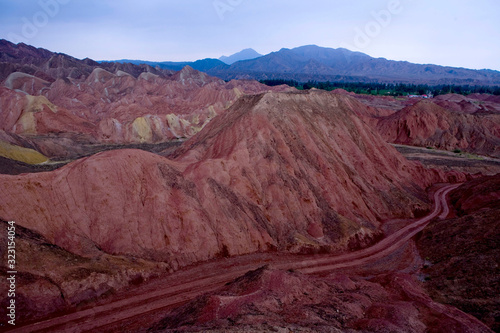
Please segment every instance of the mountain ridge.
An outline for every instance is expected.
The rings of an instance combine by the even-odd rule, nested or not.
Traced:
[[[302,82],[311,81],[346,81],[400,83],[453,84],[462,85],[495,85],[500,84],[500,72],[492,70],[476,70],[435,65],[427,65],[415,64],[405,61],[397,61],[371,57],[363,53],[350,51],[346,49],[325,48],[314,45],[310,45],[289,49],[282,49],[259,58],[249,61],[235,63],[228,68],[213,68],[208,73],[226,80],[242,78],[251,79],[292,79]],[[305,70],[303,66],[311,61],[316,61],[317,65]]]
[[[148,65],[152,67],[159,68],[165,70],[179,71],[186,66],[189,66],[199,71],[206,71],[215,67],[223,67],[228,65],[218,59],[210,58],[204,58],[206,59],[195,60],[197,61],[175,62],[166,61],[162,62],[158,62],[138,60],[123,59],[119,60],[105,61],[101,61],[101,63],[120,63],[124,64],[129,63],[136,65]]]
[[[302,82],[312,81],[386,83],[403,83],[441,85],[478,85],[489,86],[500,85],[500,71],[489,69],[473,69],[427,64],[417,64],[406,61],[389,60],[384,58],[375,58],[363,53],[348,50],[344,48],[328,48],[315,45],[308,45],[290,49],[286,48],[252,59],[239,60],[229,65],[218,59],[207,58],[189,62],[158,62],[126,59],[110,61],[93,62],[89,59],[82,59],[90,62],[111,67],[117,63],[122,65],[131,64],[143,66],[148,66],[152,69],[168,71],[178,71],[187,65],[195,69],[227,81],[234,79],[253,79],[257,80],[274,79],[287,79]],[[0,63],[10,62],[12,55],[4,51],[8,44],[11,50],[13,44],[5,40],[0,40]],[[51,52],[42,48],[37,48],[20,43],[16,47],[25,49],[32,53],[36,51],[43,56],[48,56]],[[229,57],[239,57],[249,48]],[[0,67],[0,74],[6,70]],[[64,54],[55,53],[64,58]]]

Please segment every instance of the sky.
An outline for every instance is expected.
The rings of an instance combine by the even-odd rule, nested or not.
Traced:
[[[68,54],[80,59],[109,60],[127,59],[157,61],[192,61],[205,58],[218,58],[223,55],[230,55],[246,48],[253,48],[262,55],[287,48],[313,44],[324,47],[337,48],[341,47],[362,52],[374,57],[468,68],[500,70],[500,0],[349,0],[177,0],[0,0],[0,37],[16,43],[20,42]]]

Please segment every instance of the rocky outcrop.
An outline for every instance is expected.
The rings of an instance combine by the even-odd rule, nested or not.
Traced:
[[[67,109],[59,107],[50,102],[45,96],[35,96],[14,91],[9,89],[1,88],[0,91],[3,107],[0,111],[0,116],[3,121],[0,126],[0,129],[9,133],[14,133],[26,137],[51,134],[70,133],[85,135],[95,133],[95,125],[88,121],[68,111]]]
[[[462,332],[491,332],[488,328],[476,319],[449,306],[445,306],[432,301],[418,285],[417,281],[405,274],[393,274],[375,277],[369,279],[344,275],[339,273],[319,278],[298,273],[273,270],[264,267],[251,272],[214,292],[203,296],[169,313],[160,321],[150,327],[149,332],[207,332],[212,330],[238,332],[288,331],[313,332],[409,332],[447,331]]]
[[[221,112],[244,92],[237,92],[235,88],[225,89],[223,82],[218,82],[204,74],[186,70],[179,76],[178,81],[157,77],[152,81],[141,78],[136,79],[129,75],[116,75],[97,67],[84,82],[77,81],[67,82],[60,79],[40,90],[31,84],[29,90],[15,92],[11,89],[2,91],[3,96],[8,104],[10,99],[15,99],[2,112],[3,116],[13,118],[1,125],[3,130],[23,135],[44,135],[56,133],[66,133],[91,134],[102,142],[122,143],[145,142],[161,142],[194,135],[212,118]],[[195,80],[199,75],[203,76],[205,81]],[[18,83],[19,89],[24,86]]]
[[[498,157],[500,153],[498,149],[500,141],[500,104],[497,96],[482,94],[475,94],[467,96],[453,94],[441,95],[431,99],[417,97],[409,98],[398,98],[382,96],[359,95],[338,89],[334,93],[352,96],[351,108],[360,118],[378,131],[385,140],[392,143],[449,150],[459,150],[470,153]]]
[[[7,77],[4,83],[4,87],[14,90],[18,90],[23,91],[32,95],[38,94],[49,87],[51,83],[42,79],[25,73],[19,72],[14,72]]]
[[[470,152],[496,157],[500,157],[500,114],[496,113],[484,114],[480,112],[473,113],[464,111],[462,107],[459,112],[447,104],[448,110],[430,101],[423,100],[394,114],[378,120],[377,129],[388,142],[418,146],[428,146],[448,150],[454,150],[458,149]]]
[[[0,156],[9,159],[22,162],[28,164],[40,164],[48,161],[48,158],[44,156],[38,152],[32,149],[22,147],[10,144],[1,140],[0,141]]]
[[[0,42],[0,81],[4,80],[11,74],[17,72],[22,72],[52,83],[58,79],[83,79],[89,76],[95,68],[102,68],[110,72],[124,71],[137,78],[142,72],[151,73],[155,75],[168,76],[174,72],[163,70],[159,70],[147,65],[135,65],[128,63],[123,64],[119,63],[99,63],[88,58],[80,60],[65,54],[52,52],[42,48],[38,48],[22,43],[16,45],[3,39]]]
[[[417,243],[422,257],[426,259],[427,264],[423,271],[425,278],[424,286],[435,301],[452,305],[476,317],[488,325],[493,331],[498,332],[500,328],[499,314],[500,304],[497,296],[500,292],[500,281],[498,273],[500,248],[500,175],[488,177],[478,178],[466,183],[451,193],[451,201],[456,211],[457,216],[447,220],[431,223],[423,232]]]
[[[443,107],[452,111],[475,114],[483,114],[500,113],[500,97],[486,94],[473,94],[466,96],[454,94],[438,95],[434,100],[435,103]]]
[[[461,216],[473,213],[483,209],[495,209],[500,207],[500,175],[494,175],[496,176],[482,177],[471,181],[452,193],[451,198],[460,217]]]
[[[17,325],[42,318],[57,312],[84,305],[85,303],[127,288],[164,273],[166,265],[162,263],[150,262],[140,259],[106,255],[102,254],[98,257],[90,259],[73,254],[53,244],[41,235],[29,229],[16,224],[16,264],[18,273],[16,275],[16,310],[19,315],[16,322]],[[7,237],[0,237],[0,257],[3,263],[7,263]],[[0,301],[0,315],[7,317],[6,310],[10,299],[5,294]],[[2,263],[0,275],[2,279],[1,286],[4,291],[7,268]],[[7,229],[10,225],[5,221],[0,221],[0,229],[2,233],[7,234]]]

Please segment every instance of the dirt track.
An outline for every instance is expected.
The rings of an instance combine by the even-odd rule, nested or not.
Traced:
[[[152,312],[172,308],[191,300],[200,295],[215,290],[229,282],[251,270],[267,264],[276,269],[293,269],[308,274],[324,273],[341,268],[360,266],[373,262],[396,251],[421,230],[435,217],[443,219],[450,213],[446,198],[447,194],[460,185],[449,185],[438,190],[434,195],[435,205],[433,212],[427,216],[417,220],[371,247],[351,253],[338,256],[300,256],[273,254],[257,254],[236,258],[222,259],[187,268],[170,275],[159,281],[140,287],[119,299],[112,302],[14,329],[9,332],[72,332],[103,331],[106,326],[117,324],[128,319],[145,315]]]

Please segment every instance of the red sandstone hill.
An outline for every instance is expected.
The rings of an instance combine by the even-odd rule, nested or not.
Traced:
[[[497,96],[482,94],[476,94],[465,96],[454,94],[442,95],[432,99],[414,98],[398,98],[352,94],[342,90],[338,90],[333,93],[347,94],[353,97],[352,108],[357,115],[374,128],[389,142],[394,143],[451,150],[459,149],[467,152],[498,157],[500,142],[500,106]]]
[[[500,96],[497,96],[485,94],[473,94],[466,96],[454,94],[436,96],[433,100],[435,103],[451,111],[456,111],[464,113],[479,114],[500,114]]]
[[[27,46],[18,46],[17,58],[2,54],[15,64],[27,62],[36,67],[36,73],[23,67],[7,76],[0,87],[0,130],[23,139],[11,143],[36,149],[49,158],[65,160],[92,154],[92,145],[113,145],[165,143],[187,138],[195,134],[217,115],[223,112],[244,94],[253,94],[268,91],[287,91],[293,89],[288,87],[268,87],[255,81],[234,81],[228,83],[188,67],[174,74],[161,73],[133,65],[119,69],[96,63],[89,67],[88,62],[72,58],[70,64],[83,72],[76,77],[68,76],[65,70],[52,73],[52,69],[65,69],[64,65],[53,67],[46,65],[47,53]],[[64,60],[69,56],[57,55]],[[30,49],[33,53],[27,52],[24,48]]]
[[[62,159],[85,155],[72,152],[72,147],[77,151],[86,151],[85,145],[106,144],[134,144],[167,142],[187,138],[195,134],[213,118],[224,111],[242,95],[270,91],[287,91],[293,89],[288,87],[268,87],[255,81],[237,81],[228,83],[193,69],[187,66],[179,72],[157,69],[144,65],[109,63],[98,63],[89,59],[80,60],[64,54],[55,53],[23,44],[16,45],[1,39],[0,44],[0,130],[20,136],[48,157]]]
[[[124,254],[169,262],[172,266],[183,265],[225,254],[233,255],[274,249],[298,251],[305,248],[345,249],[349,244],[356,246],[368,243],[378,234],[380,221],[392,217],[409,217],[429,207],[423,189],[444,176],[406,160],[369,128],[349,109],[344,96],[333,96],[327,93],[312,92],[305,94],[268,94],[241,98],[228,112],[214,120],[197,135],[183,145],[175,160],[136,150],[122,150],[103,153],[80,160],[53,172],[15,176],[1,176],[0,219],[12,220],[43,235],[52,243],[79,255],[92,256],[102,251],[112,254]]]
[[[424,189],[435,182],[465,180],[464,175],[435,172],[403,158],[386,141],[428,145],[450,149],[459,148],[491,155],[498,154],[498,100],[491,96],[477,95],[465,97],[450,95],[427,101],[369,97],[314,91],[303,93],[263,93],[270,90],[288,90],[284,87],[270,88],[253,81],[232,81],[227,83],[187,67],[176,73],[156,70],[146,66],[100,64],[21,45],[0,55],[0,74],[5,76],[0,89],[0,140],[39,151],[50,157],[84,156],[88,145],[139,143],[156,143],[190,137],[174,154],[164,153],[169,159],[139,150],[116,150],[81,159],[53,172],[12,176],[0,175],[0,220],[16,220],[18,227],[18,298],[21,312],[28,318],[37,318],[72,307],[156,275],[207,259],[264,251],[305,252],[340,252],[366,246],[380,236],[384,220],[395,217],[407,218],[424,213],[430,206]],[[324,280],[268,270],[256,278],[262,285],[270,276],[296,284],[350,309],[341,315],[327,314],[334,324],[348,314],[352,330],[370,327],[418,328],[443,326],[449,319],[416,315],[429,310],[427,306],[412,307],[405,295],[405,288],[416,288],[406,275],[372,279],[369,283],[360,278],[339,276]],[[479,221],[493,221],[497,212],[470,209],[485,201],[495,205],[490,191],[467,187],[463,199],[455,198],[458,214],[469,213]],[[363,295],[347,290],[354,301],[345,301],[335,292],[325,293],[323,281],[330,286],[339,283],[366,289]],[[288,306],[287,300],[297,295],[286,289],[276,298],[269,299],[265,289],[259,304],[279,300]],[[437,253],[443,243],[456,242],[439,234],[436,244],[427,247]],[[480,297],[467,304],[464,294],[459,294],[461,308],[483,304]],[[455,297],[456,289],[443,296],[428,288],[438,302]],[[296,308],[284,313],[290,318],[308,304],[305,297]],[[308,314],[324,314],[330,306],[328,302]],[[357,297],[361,297],[368,314],[362,318]],[[469,225],[465,215],[452,228]],[[444,276],[449,273],[447,264],[437,274]],[[402,288],[393,277],[405,281]],[[481,317],[491,322],[492,315]]]
[[[449,150],[457,149],[496,157],[500,157],[500,114],[495,112],[485,113],[478,110],[473,112],[469,109],[464,109],[465,105],[461,106],[455,102],[439,103],[447,108],[438,105],[432,101],[422,100],[415,104],[407,107],[389,116],[378,119],[377,129],[388,142],[420,146],[427,146]]]
[[[319,277],[307,275],[292,271],[285,272],[265,267],[250,272],[213,292],[208,293],[163,315],[150,327],[149,332],[202,332],[214,329],[241,332],[287,329],[308,332],[329,332],[333,329],[344,332],[496,332],[500,329],[499,315],[499,280],[498,273],[499,243],[500,175],[470,180],[451,193],[451,201],[458,216],[443,220],[431,222],[417,239],[416,243],[423,259],[419,279],[406,273],[397,272],[396,268],[386,268],[383,274],[371,274],[362,277],[342,271]]]
[[[50,83],[20,72],[12,73],[4,82],[4,87],[0,92],[4,106],[0,116],[10,118],[1,125],[2,130],[23,135],[47,135],[57,133],[66,133],[91,134],[102,142],[122,143],[127,142],[159,142],[192,135],[201,129],[207,121],[223,111],[245,92],[263,92],[271,89],[256,82],[245,82],[228,84],[187,67],[174,76],[166,78],[145,72],[136,78],[124,72],[112,73],[97,67],[84,81],[78,80],[59,79]],[[63,114],[71,116],[58,125],[57,120]]]
[[[83,79],[87,77],[97,68],[102,68],[110,72],[123,71],[128,73],[137,78],[141,73],[146,72],[161,76],[168,76],[172,74],[172,71],[158,69],[147,65],[140,65],[113,63],[99,63],[88,58],[81,60],[65,54],[52,52],[42,48],[38,48],[22,43],[16,45],[0,38],[0,81],[4,80],[11,74],[16,72],[28,74],[51,83],[58,79]]]
[[[84,144],[132,144],[164,142],[191,137],[217,115],[222,113],[243,94],[256,94],[271,90],[284,91],[292,88],[280,87],[268,87],[253,81],[233,81],[228,83],[187,67],[178,73],[140,65],[112,63],[98,63],[89,59],[80,60],[64,54],[55,53],[23,44],[15,45],[2,39],[0,43],[0,104],[0,130],[17,134],[28,140],[35,139],[31,144],[48,157],[59,159],[65,159],[89,154],[72,154],[71,147],[78,151],[85,151]],[[439,96],[432,101],[449,113],[426,107],[416,99],[397,100],[389,97],[358,96],[351,103],[351,108],[371,126],[377,126],[383,137],[392,142],[449,149],[459,149],[498,157],[497,149],[500,132],[498,128],[500,109],[497,97],[485,95],[473,95],[466,97],[455,95]]]
[[[265,251],[313,252],[320,251],[340,252],[368,245],[381,235],[380,225],[386,219],[411,217],[430,209],[424,188],[437,181],[464,180],[460,174],[446,176],[408,161],[356,116],[350,107],[351,97],[317,91],[306,93],[270,93],[242,97],[225,113],[217,117],[181,147],[171,160],[142,150],[115,150],[84,158],[51,172],[13,176],[0,175],[0,220],[15,220],[21,231],[18,270],[26,279],[20,280],[19,289],[23,305],[33,318],[71,306],[125,286],[134,278],[146,278],[159,270],[171,270],[207,259]],[[106,260],[127,270],[123,274],[106,267]],[[47,269],[32,262],[31,257],[47,262]],[[43,301],[43,309],[36,305]]]

